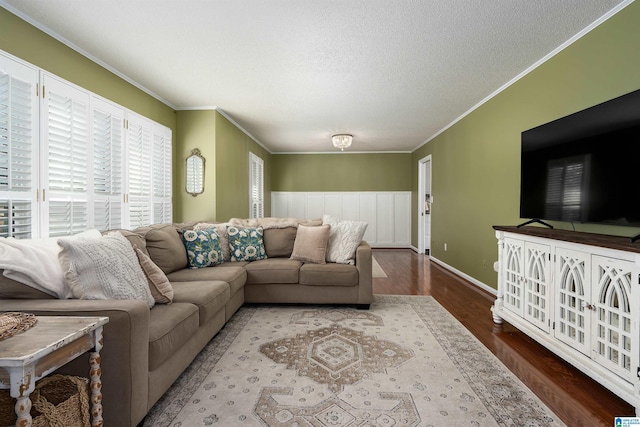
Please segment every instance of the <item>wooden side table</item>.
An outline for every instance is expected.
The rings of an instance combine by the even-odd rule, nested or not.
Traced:
[[[35,382],[88,351],[93,350],[90,356],[90,377],[92,426],[103,426],[100,360],[99,353],[103,345],[102,327],[109,321],[108,317],[52,316],[38,316],[36,324],[28,330],[6,339],[0,342],[0,388],[10,389],[10,395],[17,400],[15,408],[17,419],[17,426],[32,426],[30,393],[35,389]]]

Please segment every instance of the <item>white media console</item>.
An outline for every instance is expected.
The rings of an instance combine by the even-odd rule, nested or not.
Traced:
[[[636,414],[640,414],[640,271],[640,242],[633,244],[629,238],[533,227],[510,227],[494,226],[498,243],[498,295],[492,310],[495,324],[507,321],[635,407]]]

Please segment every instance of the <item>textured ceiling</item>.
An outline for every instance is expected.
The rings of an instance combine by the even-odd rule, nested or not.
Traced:
[[[271,152],[333,152],[329,137],[335,133],[352,133],[355,141],[349,151],[412,151],[549,54],[629,1],[613,0],[392,0],[269,0],[0,0],[1,5],[159,98],[175,109],[219,108]]]

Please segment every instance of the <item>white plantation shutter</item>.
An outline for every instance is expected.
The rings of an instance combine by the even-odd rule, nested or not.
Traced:
[[[34,220],[33,202],[29,201],[23,201],[7,199],[0,199],[0,237],[31,238],[35,234],[32,228],[32,224]]]
[[[44,71],[0,51],[0,237],[11,236],[21,238],[71,235],[93,227],[102,230],[118,228],[132,228],[157,222],[172,222],[172,188],[171,175],[172,163],[171,130]],[[124,129],[125,118],[129,118],[129,127]]]
[[[123,125],[124,117],[124,109],[95,97],[92,101],[93,182],[93,226],[101,231],[123,227],[123,216],[122,212],[124,207],[123,197],[124,175],[124,129]]]
[[[44,217],[44,230],[48,230],[48,236],[61,236],[79,233],[89,227],[89,150],[90,146],[89,105],[89,94],[51,76],[44,73],[43,82],[45,90],[43,115],[44,114],[43,144],[45,157],[42,162],[46,180],[44,184],[45,195],[43,207],[47,213]]]
[[[250,195],[250,218],[260,218],[264,217],[264,164],[261,158],[252,153],[249,153],[250,181],[249,179]]]
[[[38,169],[38,132],[39,120],[37,94],[38,70],[12,60],[0,54],[0,237],[30,238],[38,236],[38,223],[34,220],[37,216]]]
[[[155,124],[153,132],[153,220],[157,223],[167,223],[172,222],[172,156],[171,133],[170,129]]]
[[[128,185],[128,228],[134,228],[153,224],[153,218],[151,192],[152,160],[152,140],[151,123],[140,116],[133,114],[128,114],[127,145]]]

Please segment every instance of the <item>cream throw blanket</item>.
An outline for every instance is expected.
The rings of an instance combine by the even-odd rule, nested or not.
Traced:
[[[58,298],[62,299],[71,297],[71,291],[64,279],[63,271],[58,259],[58,254],[61,249],[57,242],[58,238],[26,239],[17,239],[11,237],[7,238],[0,238],[0,269],[4,269],[3,275],[8,278],[24,284]],[[102,236],[99,230],[91,229],[68,238],[76,239],[80,237],[89,238],[98,238]]]
[[[264,229],[295,227],[297,228],[300,224],[308,226],[318,226],[322,225],[322,219],[314,219],[308,220],[293,218],[280,218],[268,217],[266,218],[249,219],[231,218],[228,222],[229,225],[244,227],[252,227],[254,228],[260,226]]]

